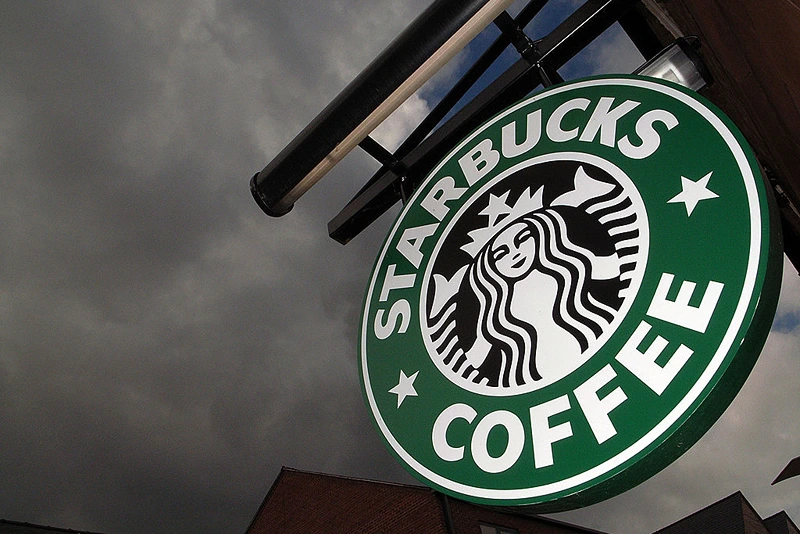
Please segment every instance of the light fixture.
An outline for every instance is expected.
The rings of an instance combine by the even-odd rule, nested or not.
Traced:
[[[675,41],[637,69],[634,74],[657,78],[674,82],[696,91],[711,83],[712,78],[708,69],[700,57],[696,50],[699,46],[699,39],[696,37],[682,38],[675,39]]]
[[[251,191],[257,203],[270,216],[280,216],[286,214],[298,199],[361,141],[513,2],[513,0],[437,0],[408,26],[406,30],[352,82],[282,151],[261,171],[251,178]]]

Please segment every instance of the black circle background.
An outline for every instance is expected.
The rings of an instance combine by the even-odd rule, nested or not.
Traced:
[[[623,187],[605,170],[582,161],[558,160],[538,163],[521,169],[499,181],[472,201],[449,231],[434,261],[432,273],[440,274],[450,279],[458,269],[473,262],[473,258],[460,247],[472,241],[467,232],[488,225],[488,216],[478,214],[486,208],[490,194],[497,196],[510,192],[506,202],[511,207],[526,189],[531,188],[531,195],[543,187],[543,204],[546,208],[558,197],[574,189],[575,174],[581,165],[591,178],[613,185],[614,189],[602,198],[611,198],[621,193]],[[572,242],[601,256],[615,253],[615,245],[607,230],[597,219],[597,214],[591,215],[579,208],[559,207],[559,212],[564,216]],[[465,276],[458,294],[458,304],[456,314],[456,333],[463,347],[470,347],[476,339],[479,304],[471,291]],[[618,309],[622,303],[618,293],[623,286],[618,278],[610,280],[591,280],[591,293],[602,302]],[[428,283],[426,319],[430,317],[434,293],[433,283]]]

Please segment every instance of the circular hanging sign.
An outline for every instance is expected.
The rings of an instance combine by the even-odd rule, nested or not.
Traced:
[[[385,241],[371,277],[362,316],[359,360],[364,394],[375,424],[390,450],[411,473],[434,488],[466,500],[499,505],[534,505],[537,511],[564,510],[590,504],[629,489],[667,465],[696,441],[726,409],[754,364],[771,325],[779,290],[782,253],[777,220],[768,209],[769,198],[756,160],[737,128],[715,106],[682,87],[646,77],[598,77],[557,86],[516,104],[476,130],[435,167],[404,208]]]

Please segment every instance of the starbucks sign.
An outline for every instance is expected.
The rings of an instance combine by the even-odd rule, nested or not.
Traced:
[[[698,439],[727,407],[751,370],[772,322],[780,280],[781,252],[778,225],[768,209],[769,199],[758,165],[738,130],[710,103],[676,85],[638,77],[600,77],[557,86],[513,106],[476,130],[437,165],[402,211],[386,239],[371,277],[362,316],[359,361],[365,397],[375,424],[391,452],[414,476],[443,492],[478,503],[536,506],[537,511],[563,510],[592,503],[632,487],[667,465]]]

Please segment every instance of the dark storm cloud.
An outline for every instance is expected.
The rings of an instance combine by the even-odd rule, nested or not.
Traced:
[[[0,153],[2,160],[2,246],[0,372],[0,478],[9,490],[0,495],[0,517],[111,532],[219,532],[244,529],[282,464],[310,469],[402,477],[372,432],[360,397],[355,360],[355,336],[362,288],[371,263],[362,252],[377,247],[377,233],[346,249],[326,238],[325,225],[371,170],[357,155],[336,171],[344,183],[310,195],[283,221],[267,219],[252,202],[246,182],[382,48],[419,8],[363,4],[361,26],[352,30],[354,5],[334,4],[329,12],[315,3],[273,2],[250,5],[221,3],[116,5],[104,3],[6,4],[2,7]],[[363,459],[376,467],[366,472]]]
[[[376,168],[359,154],[350,155],[282,220],[266,218],[250,197],[247,182],[429,2],[306,1],[258,2],[7,2],[0,5],[0,401],[0,518],[116,533],[242,532],[282,466],[380,479],[410,481],[379,442],[361,398],[356,361],[356,340],[363,290],[391,214],[344,248],[327,237],[326,224]],[[691,507],[682,476],[698,477],[698,463],[715,460],[708,447],[626,500],[611,502],[594,515],[601,529],[638,505],[654,504],[656,510]],[[761,420],[778,407],[785,418],[797,419],[776,397],[753,394],[728,412]],[[782,368],[798,338],[789,330],[761,381],[778,380],[784,389],[793,387]],[[417,99],[382,136],[394,140],[426,106]],[[800,446],[793,432],[780,445],[789,458]],[[723,418],[720,441],[740,432]],[[788,317],[800,308],[786,304],[783,313]],[[728,480],[726,490],[745,477]],[[714,464],[720,473],[730,464]]]

